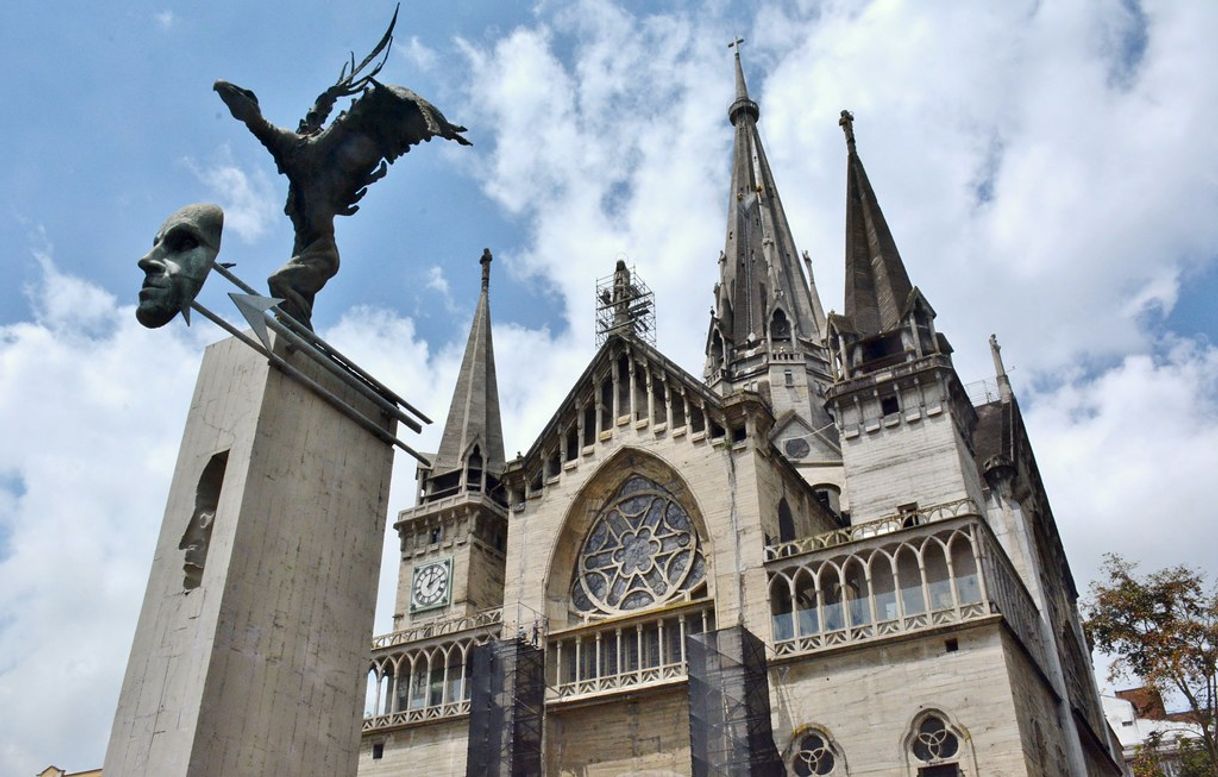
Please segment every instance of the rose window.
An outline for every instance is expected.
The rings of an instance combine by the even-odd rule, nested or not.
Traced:
[[[704,583],[706,575],[705,561],[697,535],[688,514],[671,493],[653,481],[638,475],[632,475],[598,513],[580,550],[571,601],[578,612],[609,614],[639,609],[670,600],[693,590]]]

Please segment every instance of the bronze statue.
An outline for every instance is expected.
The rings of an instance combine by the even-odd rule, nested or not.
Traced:
[[[213,87],[231,111],[271,153],[280,172],[288,177],[289,189],[285,212],[292,221],[295,233],[292,259],[267,279],[273,295],[285,299],[281,309],[310,329],[314,296],[339,269],[339,256],[334,237],[334,216],[354,214],[369,185],[386,175],[388,164],[419,143],[437,136],[470,146],[461,134],[466,128],[449,123],[434,106],[405,87],[379,83],[375,78],[387,60],[397,15],[396,9],[388,29],[373,51],[356,66],[354,56],[343,67],[337,82],[321,94],[294,132],[273,125],[263,117],[254,92],[220,80]],[[357,95],[347,111],[341,112],[328,127],[322,127],[339,98]],[[383,51],[384,55],[366,75],[360,75]]]
[[[191,304],[201,289],[215,262],[220,246],[223,223],[223,210],[214,204],[192,204],[179,209],[167,218],[155,236],[152,248],[137,264],[145,273],[135,317],[144,327],[153,328],[164,326],[181,311],[188,324]]]

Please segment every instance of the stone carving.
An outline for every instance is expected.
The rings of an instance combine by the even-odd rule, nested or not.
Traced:
[[[374,79],[387,59],[397,16],[396,10],[388,29],[373,51],[357,65],[353,59],[344,65],[337,82],[323,92],[293,132],[275,125],[264,119],[254,92],[219,79],[213,86],[234,117],[243,123],[273,156],[279,171],[288,178],[289,188],[285,212],[293,224],[295,235],[292,258],[268,279],[272,294],[285,300],[281,309],[310,329],[314,296],[339,269],[339,255],[334,237],[334,218],[338,215],[353,215],[370,185],[386,175],[387,165],[408,151],[410,147],[436,136],[470,146],[470,142],[459,134],[466,128],[448,122],[439,110],[406,87],[383,84]],[[358,95],[347,110],[340,113],[328,127],[323,126],[338,99]]]
[[[201,475],[196,492],[195,508],[177,548],[183,551],[183,588],[187,594],[200,586],[209,550],[212,532],[227,464],[228,452],[224,451],[212,456]]]
[[[705,581],[705,564],[697,533],[686,511],[667,489],[641,476],[633,475],[605,505],[591,527],[580,553],[571,599],[578,611],[608,614],[639,609],[667,601],[694,590]]]
[[[224,211],[219,206],[211,204],[192,204],[179,209],[168,217],[154,238],[153,247],[137,264],[147,274],[140,290],[136,318],[144,327],[157,328],[167,324],[181,311],[188,324],[190,306],[202,287],[213,266],[220,247]]]

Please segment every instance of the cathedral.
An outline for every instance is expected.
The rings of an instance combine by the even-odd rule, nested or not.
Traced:
[[[953,365],[951,345],[897,249],[859,155],[850,113],[840,115],[847,145],[844,312],[826,315],[806,257],[797,252],[758,130],[760,106],[750,98],[737,51],[735,99],[727,110],[734,136],[726,231],[701,377],[685,372],[649,341],[642,282],[621,262],[602,292],[601,347],[524,454],[505,459],[489,305],[491,256],[483,255],[481,290],[439,448],[417,472],[417,504],[396,516],[401,558],[392,633],[373,638],[368,703],[359,758],[361,776],[541,775],[580,777],[699,775],[1098,777],[1123,773],[1118,747],[1104,719],[1076,604],[1078,594],[1019,410],[994,339],[995,391],[971,398]]]

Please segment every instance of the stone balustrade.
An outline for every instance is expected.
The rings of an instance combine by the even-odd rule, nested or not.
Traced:
[[[374,654],[387,648],[419,642],[424,640],[475,629],[502,625],[503,609],[481,611],[473,615],[429,622],[373,638],[372,647]]]
[[[920,509],[905,511],[882,518],[815,535],[777,544],[769,545],[765,548],[765,561],[796,556],[861,540],[889,534],[913,527],[937,522],[964,515],[978,515],[979,511],[971,499],[962,499]]]

